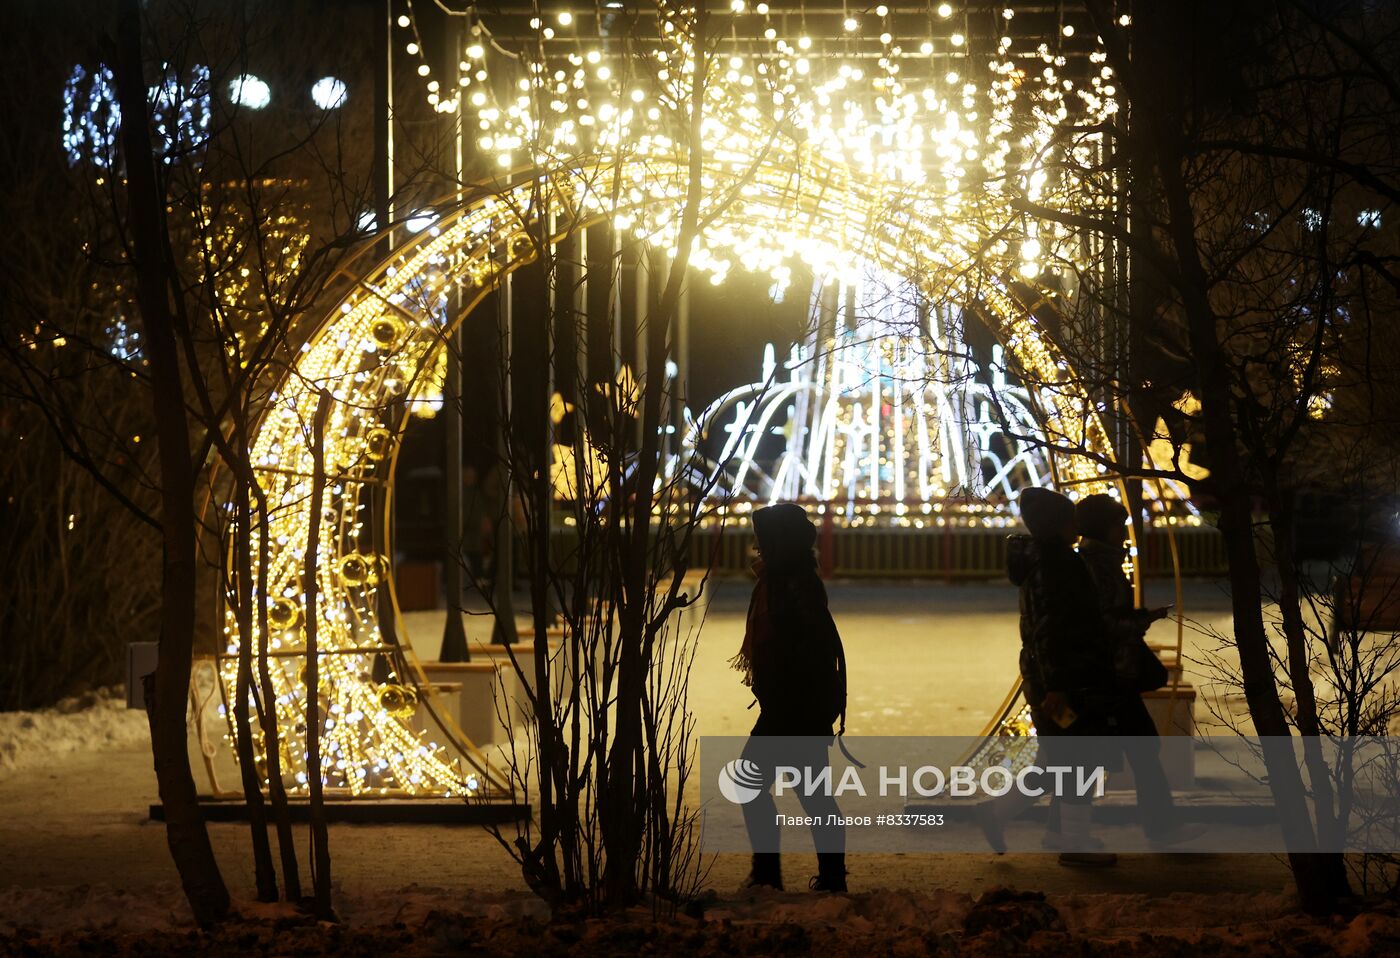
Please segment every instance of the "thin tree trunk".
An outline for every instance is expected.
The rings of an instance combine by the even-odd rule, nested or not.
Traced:
[[[329,846],[324,806],[320,742],[321,723],[319,693],[318,619],[318,572],[323,498],[326,484],[325,461],[325,427],[333,398],[327,390],[321,388],[312,424],[313,473],[309,509],[310,520],[303,575],[305,604],[306,655],[305,682],[307,740],[307,770],[313,890],[316,916],[324,920],[335,920],[330,898],[331,882]]]
[[[258,678],[264,705],[261,716],[269,799],[277,835],[284,890],[287,901],[298,901],[302,895],[298,863],[281,761],[281,744],[276,692],[269,665],[268,576],[271,561],[270,518],[266,494],[254,474],[252,485],[258,523],[258,545],[259,561],[257,583],[258,646],[257,655]]]
[[[238,631],[240,636],[234,707],[237,754],[249,823],[258,900],[271,903],[278,900],[278,890],[267,825],[267,818],[249,714],[249,701],[253,692],[253,643],[247,640],[252,636],[254,592],[252,569],[251,503],[246,482],[241,476],[234,484],[235,519],[234,558],[236,571],[232,589]],[[260,719],[270,703],[265,698],[257,709]]]
[[[611,906],[630,904],[637,894],[636,864],[642,845],[648,797],[642,706],[650,644],[647,640],[649,549],[654,484],[658,468],[659,427],[664,385],[665,349],[698,224],[703,172],[703,107],[707,62],[704,31],[706,16],[704,0],[696,0],[691,41],[695,63],[692,81],[687,195],[678,232],[678,250],[655,313],[647,318],[647,356],[653,379],[643,386],[641,432],[635,475],[632,523],[623,566],[616,732],[609,758],[609,814],[604,838],[608,858],[606,895]]]
[[[1290,494],[1274,482],[1270,490],[1269,511],[1280,581],[1279,607],[1288,655],[1288,669],[1295,696],[1295,721],[1303,740],[1304,758],[1311,783],[1319,844],[1340,848],[1344,838],[1337,810],[1331,769],[1323,753],[1320,737],[1321,729],[1315,693],[1309,669],[1308,645],[1301,607],[1301,591],[1295,557],[1293,506]],[[1324,881],[1339,895],[1349,895],[1351,891],[1344,858],[1341,853],[1321,852],[1305,867],[1321,872]]]
[[[534,526],[531,550],[530,590],[534,656],[534,678],[539,732],[540,790],[542,807],[547,801],[552,811],[548,819],[541,815],[541,846],[550,850],[537,861],[544,882],[570,900],[581,891],[574,879],[578,808],[573,800],[576,790],[570,786],[563,737],[554,705],[553,680],[549,672],[548,628],[549,624],[549,553],[551,481],[548,447],[550,423],[548,397],[534,390],[516,413],[526,419],[521,447],[512,451],[512,461],[524,465],[522,494],[529,497]],[[553,251],[549,248],[549,212],[543,208],[539,178],[530,204],[539,211],[539,233],[535,238],[537,261],[525,267],[528,287],[535,289],[538,282],[547,291],[555,280]],[[553,328],[552,301],[546,291],[540,316],[544,327],[534,343],[526,336],[523,340],[537,349],[526,361],[537,370],[549,369]],[[505,387],[511,391],[520,380],[512,372]],[[513,361],[518,349],[513,342],[506,351]],[[525,385],[538,386],[533,376],[525,376]],[[521,309],[521,316],[532,316],[534,309]],[[532,296],[528,302],[536,306],[540,302]],[[514,335],[514,322],[506,335]]]
[[[199,806],[187,750],[186,713],[195,627],[196,561],[196,519],[193,500],[195,467],[189,450],[190,439],[170,296],[175,294],[169,263],[163,262],[164,201],[155,177],[142,58],[141,3],[137,0],[123,0],[118,19],[114,73],[123,118],[122,140],[125,153],[131,253],[137,277],[137,292],[150,371],[151,391],[159,450],[163,560],[159,648],[154,681],[147,684],[154,767],[166,820],[167,843],[197,922],[203,926],[215,924],[227,916],[230,902]]]
[[[1239,450],[1237,428],[1233,420],[1230,382],[1226,361],[1217,338],[1217,319],[1208,301],[1205,272],[1195,245],[1194,218],[1177,170],[1165,162],[1160,165],[1168,200],[1174,244],[1183,275],[1180,285],[1185,301],[1188,333],[1201,385],[1201,413],[1210,455],[1210,467],[1220,504],[1220,529],[1226,545],[1235,641],[1240,657],[1245,696],[1261,747],[1300,898],[1307,911],[1329,912],[1342,890],[1336,887],[1316,850],[1316,841],[1301,772],[1295,760],[1290,729],[1280,700],[1263,619],[1261,573],[1254,540],[1252,495]]]

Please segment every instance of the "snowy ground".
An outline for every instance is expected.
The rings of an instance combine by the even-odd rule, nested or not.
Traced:
[[[126,709],[124,692],[120,689],[105,689],[66,699],[51,708],[34,711],[0,712],[0,781],[37,766],[50,766],[75,753],[94,753],[143,747],[149,742],[149,733],[144,712]]]
[[[17,928],[86,929],[104,934],[188,926],[161,826],[145,821],[155,791],[142,716],[101,697],[84,708],[0,716],[4,760],[0,767],[0,937]],[[853,856],[850,865],[855,904],[815,903],[803,893],[754,901],[735,893],[748,867],[744,855],[719,856],[711,864],[707,885],[720,895],[707,913],[738,925],[776,921],[885,933],[873,913],[935,938],[963,926],[976,895],[1000,885],[1048,892],[1067,929],[1113,925],[1115,909],[1157,927],[1176,922],[1195,929],[1254,916],[1266,924],[1288,909],[1288,870],[1271,856],[1125,856],[1115,870],[1067,870],[1050,855],[883,855]],[[1012,682],[1016,658],[1015,593],[1003,586],[836,584],[831,602],[849,651],[852,693],[851,730],[860,734],[965,734],[979,731]],[[340,910],[362,923],[423,922],[430,912],[468,912],[463,929],[485,921],[500,932],[539,909],[524,890],[517,869],[491,836],[472,827],[335,825],[330,833]],[[752,720],[747,697],[727,663],[742,634],[745,585],[733,582],[718,591],[699,648],[691,699],[703,734],[742,734]],[[209,831],[233,892],[245,900],[252,891],[246,826],[215,823]],[[1192,586],[1193,614],[1220,619],[1224,598],[1215,585]],[[815,869],[811,856],[791,855],[785,862],[790,886],[801,889]],[[415,616],[413,639],[426,654],[439,617]]]

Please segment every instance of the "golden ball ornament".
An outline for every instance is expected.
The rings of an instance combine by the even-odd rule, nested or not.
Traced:
[[[398,344],[406,329],[405,324],[395,316],[387,315],[378,318],[371,324],[371,336],[378,348],[386,350],[391,349]]]

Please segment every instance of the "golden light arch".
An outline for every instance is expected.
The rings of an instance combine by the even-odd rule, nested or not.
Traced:
[[[305,723],[301,622],[315,614],[319,649],[324,783],[349,795],[505,793],[509,782],[462,733],[429,688],[401,628],[396,631],[410,674],[399,677],[422,701],[418,724],[372,679],[374,657],[385,651],[379,625],[379,588],[394,589],[387,558],[364,553],[366,489],[388,480],[399,438],[389,412],[431,365],[450,333],[507,273],[534,259],[540,236],[552,243],[601,218],[664,249],[671,246],[689,175],[685,158],[641,150],[622,158],[595,157],[521,175],[439,211],[416,234],[401,226],[390,234],[391,256],[358,272],[364,253],[344,269],[349,289],[309,335],[270,397],[251,444],[254,463],[270,507],[269,637],[279,727],[290,731]],[[978,250],[975,210],[950,211],[947,199],[923,195],[915,188],[863,178],[797,146],[785,151],[771,145],[756,155],[709,151],[703,164],[702,244],[693,258],[721,276],[732,261],[759,267],[800,255],[816,272],[838,271],[861,259],[922,282],[929,296],[977,300],[1013,363],[1036,372],[1043,430],[1068,448],[1110,449],[1099,412],[1083,393],[1050,337],[1001,279],[1010,271],[985,264]],[[310,426],[322,390],[333,396],[326,431],[326,490],[320,503],[309,502],[314,462]],[[1084,491],[1106,488],[1112,480],[1086,457],[1053,456],[1057,481]],[[307,610],[302,575],[311,519],[321,514],[317,608]],[[230,615],[222,676],[225,702],[233,702],[239,644],[259,637],[241,635]],[[307,773],[297,734],[284,734],[283,770],[292,789],[304,786]],[[459,289],[465,306],[451,315],[448,293]],[[994,721],[1008,714],[1015,689]]]

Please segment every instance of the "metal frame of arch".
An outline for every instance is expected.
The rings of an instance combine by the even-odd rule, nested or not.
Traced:
[[[273,605],[271,646],[278,722],[290,730],[305,719],[297,653],[297,623],[316,614],[322,652],[323,776],[327,787],[348,796],[507,794],[510,780],[463,734],[423,675],[406,636],[395,647],[384,645],[378,625],[378,588],[394,589],[388,558],[364,554],[364,489],[391,484],[402,424],[389,411],[411,391],[455,327],[513,270],[534,259],[546,209],[559,227],[544,239],[550,243],[605,217],[634,233],[657,232],[677,203],[688,167],[684,157],[650,155],[612,160],[606,157],[518,175],[504,184],[483,187],[440,211],[430,226],[413,234],[401,226],[387,234],[392,254],[368,264],[383,235],[340,269],[347,291],[304,340],[271,394],[252,441],[253,462],[272,508],[270,521],[274,551],[267,571]],[[705,170],[711,203],[701,214],[707,230],[742,239],[767,232],[819,241],[826,255],[871,259],[892,272],[917,277],[968,271],[969,264],[948,262],[939,252],[951,226],[936,213],[922,212],[916,196],[861,179],[799,149],[750,157],[707,156]],[[1052,340],[994,272],[973,279],[978,299],[1011,360],[1057,385],[1038,390],[1042,427],[1050,438],[1108,450],[1108,438],[1096,408],[1081,391]],[[411,717],[385,707],[370,677],[374,655],[396,653],[409,669],[400,679],[417,690],[427,721],[415,729]],[[307,501],[313,465],[309,426],[322,388],[334,397],[326,432],[327,488],[322,502]],[[300,578],[312,516],[322,519],[318,608],[306,610]],[[1088,460],[1054,456],[1058,481],[1084,489],[1106,488],[1114,479]],[[236,666],[226,657],[221,672],[226,703],[232,701]],[[247,640],[228,615],[228,657]],[[465,305],[455,316],[448,313],[448,290],[461,289]],[[305,763],[292,754],[284,768],[304,784]],[[1004,719],[1016,689],[988,729]]]

